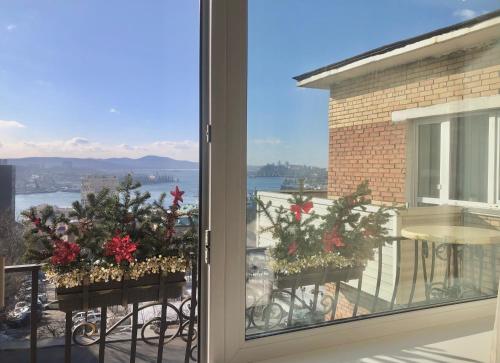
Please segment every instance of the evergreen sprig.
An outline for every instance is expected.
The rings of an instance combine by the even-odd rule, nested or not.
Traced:
[[[390,217],[389,208],[384,206],[378,207],[376,211],[369,211],[371,191],[366,181],[359,185],[353,193],[332,201],[325,215],[318,215],[312,208],[312,197],[305,195],[302,190],[298,193],[294,193],[287,201],[290,207],[286,208],[282,205],[274,206],[270,200],[266,203],[257,197],[258,211],[268,220],[269,226],[261,228],[261,233],[269,232],[276,243],[271,250],[272,257],[281,265],[294,264],[333,253],[363,266],[368,260],[373,259],[374,249],[384,243],[388,232],[386,225]]]
[[[65,241],[77,244],[80,250],[77,260],[70,266],[56,266],[62,272],[73,266],[88,268],[96,264],[113,264],[113,257],[105,254],[106,243],[116,237],[127,237],[137,246],[134,257],[139,261],[158,256],[179,256],[188,261],[188,255],[195,250],[198,240],[198,209],[185,210],[181,209],[178,200],[166,207],[166,196],[164,192],[157,201],[150,202],[150,192],[140,192],[141,184],[128,175],[120,184],[115,192],[105,189],[96,194],[89,194],[84,202],[75,201],[67,217],[60,213],[56,213],[53,207],[48,206],[38,211],[33,207],[23,213],[27,227],[25,242],[27,246],[26,261],[47,262],[54,252],[54,247],[57,241]],[[177,224],[181,218],[186,218],[188,223],[182,227]]]

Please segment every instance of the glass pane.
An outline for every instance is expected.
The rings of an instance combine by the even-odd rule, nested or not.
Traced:
[[[500,241],[500,216],[477,207],[477,203],[486,202],[488,166],[494,151],[488,143],[488,123],[483,117],[489,110],[464,113],[466,106],[482,107],[487,97],[497,97],[500,89],[500,27],[497,32],[469,34],[473,25],[499,16],[491,12],[469,23],[462,23],[461,3],[457,2],[450,11],[426,1],[398,2],[398,6],[381,6],[380,2],[296,1],[249,0],[248,43],[247,142],[247,239],[247,252],[246,305],[247,339],[294,329],[342,322],[389,313],[397,313],[420,307],[456,303],[471,299],[497,296],[500,249],[493,244]],[[417,197],[457,199],[471,206],[434,205]],[[498,8],[496,1],[486,1],[481,4],[490,12]]]
[[[439,123],[432,124],[420,125],[418,128],[418,187],[418,197],[426,197],[439,198],[440,170],[440,164],[441,130],[441,124]]]
[[[452,157],[451,174],[450,199],[477,202],[487,202],[488,180],[488,149],[489,122],[487,114],[480,116],[472,116],[464,118],[459,118],[453,121],[452,126],[452,130],[454,130],[454,138],[452,138],[452,148],[451,153]]]
[[[148,295],[161,271],[178,272],[171,277],[182,281],[169,297],[166,338],[170,340],[169,361],[184,361],[189,316],[190,296],[196,281],[192,279],[191,251],[197,252],[199,177],[199,1],[107,1],[89,0],[83,2],[61,1],[0,2],[0,188],[0,256],[6,256],[6,265],[45,264],[38,277],[38,296],[31,297],[37,281],[30,272],[7,272],[5,308],[0,307],[0,362],[29,361],[30,317],[38,317],[37,331],[40,361],[62,361],[65,321],[61,297],[67,285],[81,291],[84,281],[90,281],[90,304],[81,303],[72,311],[73,337],[90,346],[79,348],[74,360],[97,359],[99,344],[89,345],[99,337],[100,323],[107,310],[107,328],[120,323],[105,339],[120,346],[113,359],[106,353],[106,361],[129,361],[132,330],[138,333],[138,350],[149,362],[156,357],[161,306],[153,302],[159,297]],[[98,301],[109,306],[102,310],[95,306],[95,283],[123,300],[117,302],[104,293]],[[131,326],[132,303],[139,303],[138,325]]]

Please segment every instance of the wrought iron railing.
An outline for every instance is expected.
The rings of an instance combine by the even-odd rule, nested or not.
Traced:
[[[196,277],[197,269],[194,263],[191,273],[192,279],[191,296],[184,299],[178,308],[167,300],[166,298],[159,302],[152,302],[141,306],[137,303],[132,304],[132,311],[122,317],[111,326],[107,327],[107,306],[102,306],[100,320],[98,324],[86,320],[73,325],[73,312],[65,312],[65,326],[64,363],[71,363],[71,351],[72,343],[81,346],[87,346],[99,344],[99,352],[98,361],[101,363],[105,361],[106,337],[125,321],[131,318],[130,362],[134,363],[136,358],[137,332],[141,328],[141,340],[148,344],[158,344],[157,362],[161,362],[163,358],[163,346],[175,338],[179,338],[186,342],[185,357],[184,362],[196,361],[197,321],[196,307],[197,281]],[[38,315],[39,275],[43,264],[29,264],[25,265],[5,266],[5,274],[20,273],[31,273],[31,279],[30,320],[29,324],[30,330],[30,363],[36,363],[37,355]],[[140,325],[138,321],[138,312],[154,305],[161,305],[161,315],[150,319]],[[156,327],[157,336],[147,337],[144,330],[149,327]],[[179,326],[170,335],[166,335],[167,325],[174,322]],[[167,308],[175,312],[175,318],[167,323]],[[93,336],[98,331],[100,336],[95,340]],[[56,304],[58,300],[49,302],[49,305]]]
[[[38,321],[37,314],[35,313],[38,309],[37,303],[38,299],[38,292],[39,288],[38,283],[39,275],[42,265],[38,264],[27,264],[27,265],[5,266],[5,274],[12,273],[31,273],[31,290],[30,311],[31,309],[30,318],[30,362],[35,363],[37,358],[36,354],[37,344],[37,325]]]
[[[392,283],[392,291],[381,298],[383,275],[383,245],[379,246],[376,251],[375,287],[370,295],[371,301],[363,314],[359,313],[360,302],[363,292],[363,272],[357,279],[357,283],[351,283],[350,287],[354,292],[351,319],[357,319],[360,315],[371,316],[391,314],[397,311],[489,298],[496,295],[497,276],[496,253],[495,245],[491,247],[490,255],[485,254],[483,246],[476,246],[441,244],[425,241],[402,238],[393,238],[387,242],[393,246],[395,267]],[[99,361],[104,362],[106,337],[125,321],[132,319],[130,355],[130,363],[135,362],[139,327],[141,331],[140,339],[148,344],[158,344],[157,362],[161,362],[163,355],[163,345],[176,337],[186,341],[185,363],[196,359],[194,342],[197,338],[196,325],[196,301],[192,302],[191,297],[182,301],[179,308],[167,301],[155,302],[142,306],[133,303],[132,310],[107,329],[106,308],[102,309],[99,327],[95,323],[83,322],[73,327],[72,312],[66,313],[65,330],[65,362],[71,362],[71,344],[87,346],[99,343]],[[247,331],[256,336],[267,333],[272,333],[281,328],[286,329],[293,328],[297,325],[294,319],[296,309],[306,310],[309,317],[316,317],[318,323],[330,323],[336,318],[341,284],[346,286],[346,282],[334,281],[334,290],[331,295],[324,294],[319,287],[325,282],[319,279],[312,286],[312,299],[306,300],[300,296],[301,283],[298,279],[289,289],[272,287],[265,303],[256,302],[247,308]],[[30,362],[35,363],[37,359],[37,336],[38,322],[36,313],[39,290],[39,274],[42,264],[10,266],[5,267],[5,273],[31,273]],[[403,243],[412,255],[406,254],[405,261],[412,261],[411,274],[406,278],[404,287],[409,294],[400,294],[402,281],[402,247]],[[154,305],[161,305],[161,315],[150,319],[139,326],[138,319],[138,311]],[[468,286],[458,282],[457,274],[463,274],[463,269],[468,269],[469,280],[473,280],[473,284]],[[156,329],[158,337],[147,337],[144,330],[149,327]],[[423,283],[423,296],[418,296],[419,301],[415,301],[418,283]],[[474,266],[465,266],[463,256],[467,253],[469,257],[467,261],[472,265],[471,256],[478,263]],[[176,328],[166,335],[167,324],[176,323]],[[167,322],[167,309],[173,312],[176,317]],[[196,278],[192,282],[192,296],[196,296]],[[485,287],[485,277],[488,271],[491,286]],[[437,264],[445,265],[444,271],[436,272]],[[254,271],[249,274],[265,274],[267,271]],[[91,334],[99,331],[98,339]],[[264,253],[266,249],[256,249],[260,253]],[[196,265],[191,274],[196,276]],[[322,306],[323,310],[318,310],[318,306]],[[327,322],[324,317],[330,315]]]
[[[324,325],[332,322],[336,317],[341,286],[353,290],[351,316],[342,316],[343,320],[352,320],[360,317],[385,315],[409,310],[489,298],[496,296],[497,285],[496,256],[495,245],[491,246],[488,267],[491,286],[484,292],[485,258],[484,247],[430,242],[423,240],[412,240],[402,237],[387,239],[387,243],[376,248],[376,270],[371,271],[372,277],[376,276],[375,287],[369,291],[370,303],[365,305],[363,313],[359,314],[360,300],[363,294],[367,294],[363,288],[366,271],[355,277],[349,284],[339,276],[336,281],[330,281],[334,287],[330,294],[325,294],[320,287],[325,285],[325,277],[320,277],[312,283],[304,280],[299,274],[291,285],[284,288],[270,282],[269,290],[258,297],[253,297],[253,303],[247,305],[246,318],[247,337],[255,337],[312,325]],[[386,289],[384,299],[380,297],[383,278],[383,247],[392,244],[395,267],[390,281],[391,291]],[[262,269],[250,266],[247,276],[247,282],[256,276],[264,280],[274,273],[266,267]],[[468,267],[467,276],[464,276],[464,256],[467,252],[467,262],[472,265],[471,258],[475,259],[475,265]],[[294,318],[297,310],[308,317],[302,321]],[[266,248],[255,248],[250,253],[266,253]],[[300,296],[305,290],[305,285],[310,289],[306,299]],[[420,290],[416,300],[417,286],[424,287]],[[403,261],[402,250],[405,246],[405,255]],[[402,282],[402,271],[406,277]],[[440,268],[437,273],[438,263]]]

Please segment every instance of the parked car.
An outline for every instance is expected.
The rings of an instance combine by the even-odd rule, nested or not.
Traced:
[[[27,306],[20,306],[19,308],[15,308],[7,314],[7,324],[12,327],[19,327],[28,325],[30,321],[31,315],[31,310],[29,305]],[[39,301],[35,312],[37,320],[41,319],[43,312],[43,305]]]
[[[74,325],[76,325],[81,322],[86,321],[94,324],[99,325],[101,320],[101,313],[99,312],[90,311],[86,313],[84,312],[78,312],[74,314],[72,318],[73,324]]]
[[[15,306],[15,309],[24,307],[28,307],[28,309],[31,305],[31,298],[27,299],[24,299],[20,301],[17,302]],[[41,300],[40,295],[37,301],[37,304],[42,305],[43,305],[43,301]]]
[[[31,302],[25,301],[18,301],[15,306],[14,310],[23,308],[24,307],[28,307],[29,309],[30,303]]]
[[[46,293],[39,293],[38,296],[38,300],[45,304],[48,302],[48,298]]]

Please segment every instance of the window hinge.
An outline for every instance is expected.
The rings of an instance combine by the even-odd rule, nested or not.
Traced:
[[[207,124],[206,127],[206,141],[207,143],[211,143],[212,139],[212,129],[210,124]]]
[[[206,264],[210,264],[211,245],[211,231],[212,230],[209,229],[205,230],[205,262]]]

